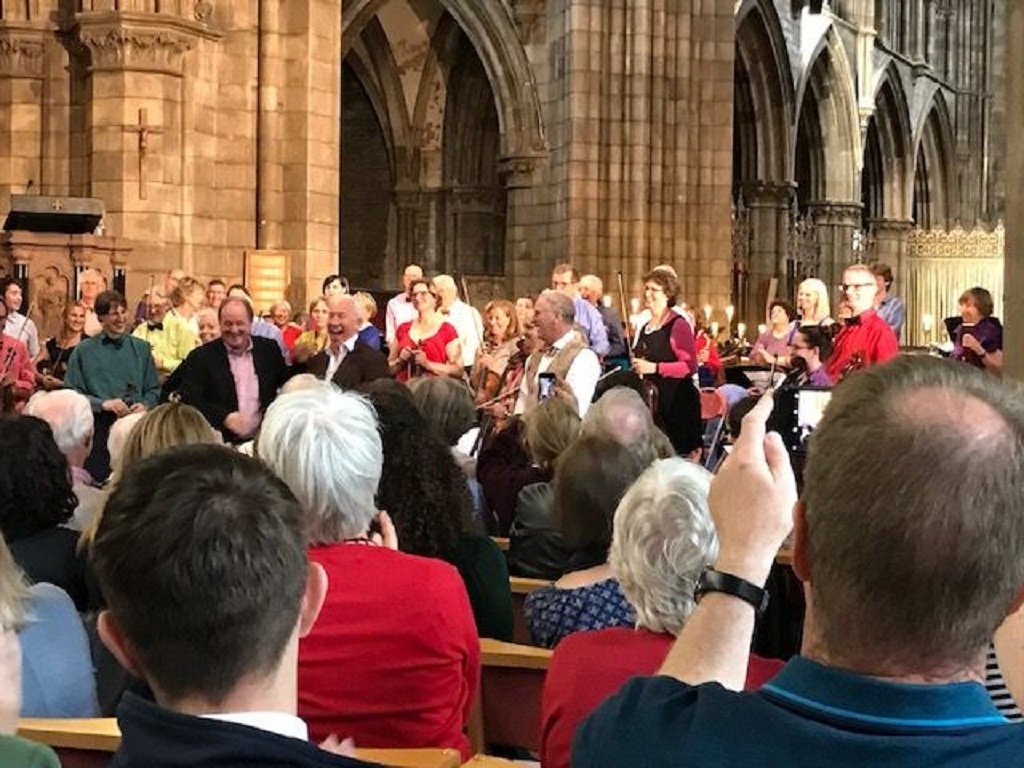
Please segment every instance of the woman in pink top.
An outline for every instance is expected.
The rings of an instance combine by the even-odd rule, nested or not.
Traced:
[[[569,768],[572,738],[583,719],[631,677],[656,674],[695,604],[694,591],[699,574],[717,558],[717,539],[707,500],[711,475],[700,466],[678,457],[655,462],[635,483],[616,508],[609,562],[623,592],[637,613],[637,628],[621,627],[573,634],[558,644],[546,677],[541,708],[541,765],[545,768]],[[762,659],[751,654],[746,681],[747,689],[759,687],[782,668],[782,662]]]

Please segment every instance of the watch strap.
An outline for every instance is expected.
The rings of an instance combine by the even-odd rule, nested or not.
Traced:
[[[702,596],[709,592],[718,592],[739,598],[753,607],[759,616],[765,612],[769,603],[769,590],[758,587],[752,583],[736,576],[707,567],[702,573],[698,581],[695,593],[695,599],[698,603]]]

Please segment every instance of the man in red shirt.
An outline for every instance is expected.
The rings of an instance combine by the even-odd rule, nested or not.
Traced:
[[[828,363],[828,375],[832,381],[837,382],[848,372],[891,359],[898,355],[899,347],[896,337],[890,326],[879,316],[874,308],[874,300],[877,289],[874,276],[869,267],[863,264],[855,264],[844,270],[842,288],[846,299],[852,310],[853,316],[847,320],[835,338],[835,350]]]

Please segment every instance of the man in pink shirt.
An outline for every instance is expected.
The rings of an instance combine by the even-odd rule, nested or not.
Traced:
[[[219,311],[221,337],[197,348],[184,363],[180,390],[181,400],[199,409],[214,428],[220,430],[226,442],[237,443],[252,439],[259,427],[263,414],[290,374],[275,342],[269,339],[253,336],[251,332],[253,316],[251,305],[242,298],[228,297],[222,304]]]

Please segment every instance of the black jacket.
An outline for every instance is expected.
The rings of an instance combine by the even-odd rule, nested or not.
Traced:
[[[568,571],[569,554],[554,514],[554,495],[553,484],[548,481],[525,486],[518,494],[515,517],[511,527],[508,561],[510,575],[539,579],[556,580]]]
[[[186,715],[168,710],[130,693],[125,695],[116,713],[122,736],[121,744],[111,763],[111,768],[288,768],[357,768],[371,764],[323,751],[313,744],[238,724]]]
[[[223,423],[226,416],[239,409],[235,384],[229,365],[227,349],[223,341],[218,339],[209,342],[192,351],[182,364],[183,370],[180,381],[180,400],[200,410],[211,425],[222,433],[226,442],[239,442],[242,438],[224,429]],[[289,377],[290,373],[278,346],[274,341],[260,337],[252,337],[252,350],[254,365],[259,383],[260,411],[264,412],[276,396],[279,389]]]
[[[343,389],[351,389],[374,380],[389,377],[387,357],[379,351],[375,350],[361,341],[357,341],[351,352],[347,353],[332,378],[332,382]],[[323,351],[309,359],[307,366],[307,371],[320,379],[324,379],[330,362],[328,352]]]

